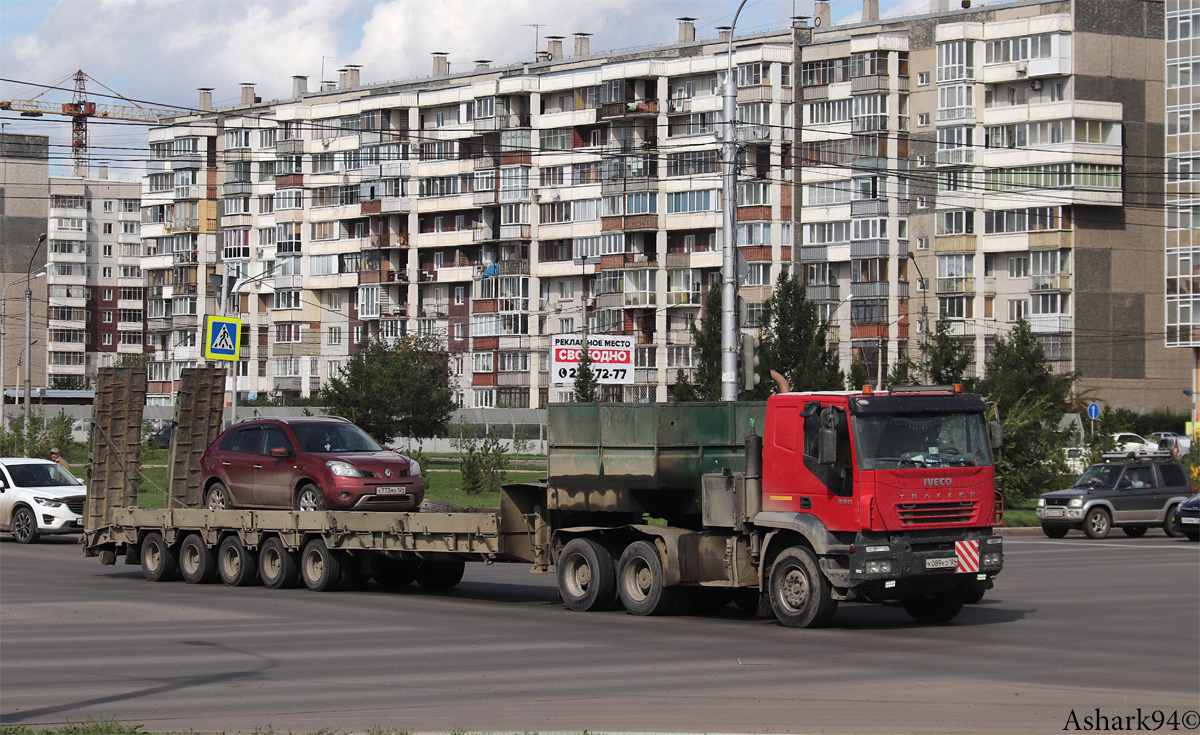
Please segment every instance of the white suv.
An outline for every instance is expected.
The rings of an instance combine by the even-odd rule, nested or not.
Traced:
[[[0,458],[0,531],[8,531],[20,543],[35,543],[41,535],[80,533],[83,529],[83,513],[87,486],[53,461],[28,458]]]

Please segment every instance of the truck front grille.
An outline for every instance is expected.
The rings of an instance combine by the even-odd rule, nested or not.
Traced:
[[[914,525],[970,522],[976,514],[976,501],[956,501],[954,502],[934,502],[898,504],[897,509],[899,518],[901,522],[907,525]]]

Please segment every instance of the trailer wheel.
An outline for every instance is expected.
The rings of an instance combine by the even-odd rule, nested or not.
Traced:
[[[465,563],[461,560],[422,560],[416,574],[416,581],[424,589],[447,589],[455,587],[461,580],[465,571]]]
[[[301,554],[300,566],[301,578],[308,589],[315,591],[337,591],[342,579],[341,559],[329,550],[322,539],[313,539],[305,545]]]
[[[616,600],[616,577],[613,560],[607,549],[591,539],[575,538],[566,544],[557,562],[557,580],[559,593],[568,608],[578,611],[610,610]]]
[[[215,556],[199,534],[188,534],[181,544],[179,552],[179,566],[181,575],[184,581],[190,584],[205,584],[213,582],[218,574]]]
[[[386,558],[376,558],[376,565],[372,577],[379,586],[389,589],[397,589],[405,587],[415,581],[418,572],[419,562]]]
[[[953,588],[939,593],[907,596],[903,598],[901,602],[905,610],[914,620],[924,623],[942,623],[950,621],[959,614],[964,606],[968,596],[965,584],[959,584]]]
[[[294,554],[288,551],[281,540],[277,537],[271,537],[262,543],[259,552],[259,571],[264,586],[271,589],[292,588],[298,586],[300,576],[299,565]]]
[[[775,560],[771,570],[769,591],[771,604],[777,619],[783,626],[803,628],[828,626],[839,603],[832,596],[832,586],[819,569],[816,558],[809,549],[797,546],[785,550]]]
[[[176,555],[159,532],[150,532],[143,540],[140,553],[141,564],[143,573],[146,579],[153,582],[172,581],[178,577],[178,563]]]
[[[621,556],[618,566],[617,584],[620,598],[626,609],[631,614],[644,616],[669,614],[675,607],[679,594],[678,587],[667,588],[663,586],[663,571],[661,559],[655,546],[649,542],[642,540],[630,544]]]
[[[226,585],[236,587],[250,586],[260,582],[257,555],[246,548],[240,539],[235,534],[227,537],[219,544],[217,555],[217,565],[219,574],[222,580]]]

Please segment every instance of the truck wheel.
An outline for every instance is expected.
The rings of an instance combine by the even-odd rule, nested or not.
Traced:
[[[465,571],[465,563],[461,560],[422,560],[416,574],[416,581],[423,589],[447,589],[455,587],[461,580]]]
[[[235,534],[227,537],[218,545],[217,558],[217,564],[218,572],[222,580],[226,585],[236,587],[252,586],[260,581],[257,555],[247,549]]]
[[[652,543],[642,540],[630,544],[621,555],[618,566],[617,583],[620,599],[629,613],[644,616],[669,614],[675,607],[679,593],[678,587],[667,588],[663,586],[663,568],[657,548]]]
[[[967,587],[963,584],[958,584],[954,588],[939,593],[914,595],[902,598],[902,604],[906,612],[915,620],[922,623],[942,623],[950,621],[960,613],[967,599]]]
[[[292,588],[298,586],[300,574],[299,565],[295,556],[290,553],[279,538],[273,536],[262,543],[259,550],[259,572],[264,586],[270,589]]]
[[[1042,527],[1043,533],[1048,537],[1054,539],[1059,539],[1064,537],[1068,534],[1069,526],[1043,524]]]
[[[1126,526],[1121,529],[1127,537],[1138,538],[1144,536],[1147,532],[1147,527],[1143,526]]]
[[[176,555],[159,532],[150,532],[143,540],[140,553],[141,564],[143,573],[146,579],[153,582],[172,581],[178,577],[178,564]]]
[[[381,557],[376,560],[376,565],[372,577],[379,586],[390,589],[398,589],[409,585],[416,580],[419,562]]]
[[[190,584],[205,584],[213,582],[216,578],[218,573],[215,556],[199,534],[188,534],[181,544],[178,557],[180,573],[184,581]]]
[[[967,589],[966,595],[964,600],[966,604],[977,604],[982,600],[987,590],[981,586],[970,585]]]
[[[1111,519],[1106,510],[1102,508],[1093,508],[1087,513],[1084,523],[1084,531],[1087,536],[1092,539],[1103,539],[1107,537],[1111,528]]]
[[[756,617],[770,617],[773,613],[770,603],[769,596],[764,594],[757,588],[740,588],[735,590],[733,600],[735,605],[743,612]]]
[[[1167,512],[1163,522],[1163,529],[1166,535],[1170,537],[1178,537],[1182,535],[1182,532],[1178,531],[1174,528],[1174,522],[1178,506],[1179,505],[1172,505]]]
[[[819,569],[816,558],[809,549],[797,546],[785,550],[776,559],[770,572],[770,599],[775,615],[783,626],[803,628],[823,627],[829,624],[839,602],[832,597],[832,587]]]
[[[36,543],[40,536],[35,515],[31,509],[26,506],[20,506],[13,514],[11,522],[11,532],[13,537],[18,543],[25,544]]]
[[[301,578],[308,589],[315,591],[336,591],[339,587],[342,577],[341,559],[329,550],[322,539],[313,539],[306,544],[301,552],[300,565]]]
[[[325,500],[322,491],[315,484],[309,483],[301,487],[294,497],[293,502],[293,511],[322,511],[326,510]]]
[[[580,611],[606,610],[611,609],[616,599],[616,577],[613,560],[607,549],[595,541],[584,538],[575,538],[566,544],[557,562],[557,582],[558,590],[566,606],[573,610]]]

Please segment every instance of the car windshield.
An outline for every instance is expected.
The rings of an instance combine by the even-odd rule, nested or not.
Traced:
[[[381,451],[382,447],[363,431],[353,424],[328,422],[330,423],[312,423],[294,424],[291,428],[298,441],[301,451],[315,453],[370,452]]]
[[[26,488],[82,485],[81,481],[57,464],[51,463],[47,464],[37,463],[35,464],[13,464],[7,465],[8,472],[16,486]]]
[[[978,413],[933,413],[857,415],[853,421],[858,465],[860,469],[890,469],[902,467],[959,466],[991,466],[993,462],[982,415]]]
[[[1111,465],[1093,465],[1085,471],[1083,475],[1074,483],[1073,487],[1114,487],[1121,470],[1121,466]]]

